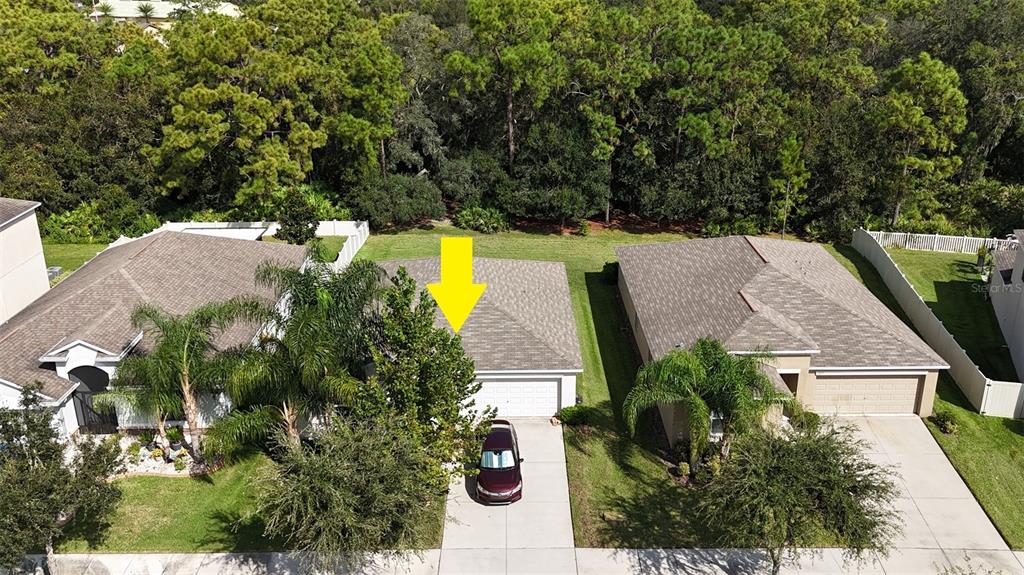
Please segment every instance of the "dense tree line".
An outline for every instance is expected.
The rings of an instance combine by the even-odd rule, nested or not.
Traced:
[[[813,237],[838,237],[863,224],[926,232],[1006,233],[1024,218],[1024,0],[653,0],[644,2],[603,0],[267,0],[244,3],[240,19],[190,10],[158,38],[129,23],[89,20],[66,0],[7,0],[0,10],[0,195],[42,200],[46,233],[56,239],[98,239],[145,230],[165,218],[277,217],[287,202],[305,201],[323,217],[356,215],[378,226],[404,225],[473,207],[496,208],[512,218],[567,222],[624,213],[659,222],[699,222],[708,234],[789,230]]]

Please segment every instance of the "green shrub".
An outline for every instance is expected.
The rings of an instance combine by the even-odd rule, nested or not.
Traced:
[[[307,204],[313,207],[317,220],[352,220],[351,210],[345,208],[339,207],[329,199],[329,195],[321,185],[313,184],[303,184],[297,188],[303,195]]]
[[[177,471],[183,471],[188,465],[185,458],[179,456],[174,462],[174,469]]]
[[[485,234],[495,233],[508,230],[509,228],[506,216],[498,210],[493,208],[472,207],[462,210],[456,214],[454,223],[458,227],[477,231]]]
[[[956,434],[959,430],[959,419],[955,413],[947,410],[938,410],[931,417],[932,421],[941,432],[945,434]]]
[[[589,235],[591,229],[591,225],[589,221],[584,219],[579,222],[578,227],[576,231],[577,235],[585,237]]]
[[[445,212],[445,206],[441,197],[441,191],[426,177],[399,175],[391,175],[385,178],[377,178],[352,191],[348,199],[352,204],[356,217],[368,220],[375,229],[390,226],[407,226],[443,216]]]
[[[133,442],[127,449],[127,454],[129,459],[132,464],[138,464],[140,458],[141,444],[137,442]]]
[[[274,236],[293,245],[303,245],[315,237],[318,221],[316,208],[308,202],[305,195],[297,189],[290,189],[283,198],[278,217],[280,227]]]
[[[173,426],[166,429],[166,434],[168,441],[173,442],[180,442],[184,441],[184,436],[182,428],[178,426]]]
[[[688,462],[680,462],[677,466],[679,477],[689,477],[691,473],[691,469]]]
[[[593,423],[593,410],[591,407],[582,405],[573,405],[562,408],[557,414],[558,419],[565,425],[574,426],[587,425]]]
[[[795,428],[805,430],[813,429],[820,424],[821,418],[819,414],[797,407],[789,417],[790,424]]]
[[[152,444],[155,438],[155,433],[151,430],[142,430],[139,435],[139,440],[141,444],[146,445]]]

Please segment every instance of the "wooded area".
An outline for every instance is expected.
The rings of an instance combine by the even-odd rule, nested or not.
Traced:
[[[1024,0],[480,0],[269,0],[241,2],[241,18],[210,14],[203,3],[186,5],[174,26],[155,36],[134,23],[89,18],[68,0],[6,0],[0,7],[0,196],[40,200],[48,241],[100,241],[147,231],[167,219],[274,219],[294,200],[311,203],[320,219],[364,217],[376,227],[405,226],[473,207],[495,208],[510,219],[564,223],[626,214],[654,222],[693,224],[709,235],[783,231],[826,240],[846,236],[858,224],[903,231],[1002,235],[1024,222]]]

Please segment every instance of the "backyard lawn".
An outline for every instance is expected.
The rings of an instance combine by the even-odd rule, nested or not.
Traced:
[[[520,232],[480,235],[446,226],[397,234],[372,234],[357,257],[382,260],[438,256],[441,235],[473,235],[476,256],[563,261],[566,265],[577,327],[585,369],[577,385],[585,404],[594,407],[599,416],[587,431],[566,429],[565,438],[571,503],[576,545],[584,547],[693,547],[710,544],[688,508],[694,491],[681,488],[670,480],[665,463],[655,454],[651,420],[642,425],[644,431],[636,442],[624,435],[619,408],[632,383],[639,361],[617,298],[613,261],[615,245],[683,239],[682,235],[664,233],[636,234],[612,230],[597,231],[586,237]],[[619,513],[625,521],[610,523],[600,518],[603,512]]]
[[[976,255],[904,250],[890,250],[889,254],[923,299],[985,375],[996,380],[1017,381],[1017,376],[990,301],[986,300],[984,287],[976,268]]]
[[[1024,549],[1024,515],[1020,511],[1024,493],[1024,421],[983,416],[974,410],[951,378],[944,373],[939,380],[935,411],[945,410],[955,414],[959,422],[959,432],[954,435],[941,434],[931,421],[925,421],[934,437],[1010,546],[1015,549]],[[1011,361],[1002,346],[1003,341],[989,302],[984,299],[984,294],[973,286],[980,285],[972,256],[903,250],[890,251],[894,260],[924,299],[976,362],[988,361],[980,367],[990,377],[1006,376],[1015,381]],[[903,316],[894,299],[871,264],[848,246],[829,248],[839,261],[849,269],[881,300]]]
[[[339,252],[347,239],[347,236],[329,236],[320,238],[321,246],[324,261],[332,262],[336,260]],[[278,239],[274,236],[265,236],[262,241],[274,243],[284,243],[283,240]]]
[[[59,266],[63,268],[63,273],[52,283],[56,283],[78,268],[105,248],[107,244],[57,244],[43,243],[44,258],[47,266]]]

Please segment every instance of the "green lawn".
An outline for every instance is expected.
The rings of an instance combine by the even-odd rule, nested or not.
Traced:
[[[890,255],[918,293],[973,360],[989,378],[1016,382],[1017,376],[991,304],[985,297],[985,290],[975,266],[977,256],[936,252],[902,250],[890,250]]]
[[[92,525],[82,525],[73,531],[73,536],[59,544],[59,552],[206,552],[266,550],[275,546],[262,537],[262,525],[258,520],[245,517],[252,509],[252,498],[248,486],[252,476],[269,460],[261,455],[248,458],[206,477],[186,478],[151,477],[138,476],[116,480],[123,493],[123,498],[113,516],[107,529],[97,529]]]
[[[332,262],[336,260],[339,252],[347,239],[347,236],[330,236],[320,238],[324,259],[325,261]],[[274,236],[265,236],[262,241],[277,243],[283,243],[283,241],[278,239]]]
[[[1010,546],[1015,549],[1024,549],[1024,515],[1020,512],[1024,494],[1024,421],[983,416],[975,411],[949,376],[943,373],[939,381],[935,410],[947,410],[956,414],[961,426],[957,435],[944,435],[928,420],[926,424],[950,460]],[[901,250],[889,252],[918,292],[976,361],[988,361],[982,368],[986,374],[997,378],[1000,369],[1012,371],[1012,364],[1001,347],[1002,339],[989,303],[975,286],[980,285],[972,256]],[[848,246],[834,246],[829,250],[881,300],[906,320],[891,294],[869,262]]]
[[[57,278],[54,283],[58,282],[72,272],[76,270],[102,250],[106,248],[106,244],[59,244],[43,243],[44,258],[47,266],[59,266],[63,268],[62,275]]]
[[[241,460],[207,477],[183,478],[142,476],[119,479],[117,483],[124,496],[106,527],[88,523],[72,526],[69,537],[59,544],[58,551],[63,553],[84,552],[125,553],[154,552],[230,552],[279,550],[284,547],[283,542],[264,539],[262,521],[253,515],[252,477],[270,461],[264,455],[258,454]],[[431,517],[421,548],[436,548],[440,546],[444,523],[443,498],[439,498],[433,505],[437,510]]]
[[[684,239],[680,234],[657,233],[641,234],[604,230],[585,237],[514,232],[484,236],[446,226],[433,229],[370,236],[358,257],[381,260],[438,256],[441,236],[473,235],[476,256],[563,261],[566,265],[585,369],[577,384],[585,403],[595,407],[599,417],[588,431],[566,429],[565,437],[570,494],[576,545],[586,547],[692,547],[710,544],[689,511],[695,491],[679,487],[670,480],[665,463],[657,456],[650,419],[642,425],[643,430],[637,442],[624,436],[619,408],[640,364],[617,297],[614,248],[618,245]],[[612,525],[601,519],[601,512],[614,511],[624,515],[626,521]]]

